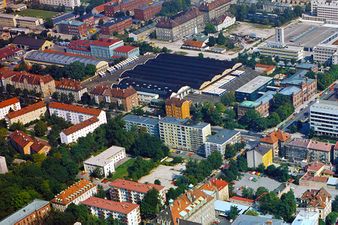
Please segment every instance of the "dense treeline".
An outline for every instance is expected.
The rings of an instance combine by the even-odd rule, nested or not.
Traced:
[[[190,0],[169,0],[171,1],[166,1],[162,4],[162,8],[160,14],[160,15],[165,16],[173,16],[177,14],[178,12],[186,10],[191,6],[191,4]]]
[[[322,73],[320,72],[316,74],[313,72],[309,72],[307,75],[307,77],[314,79],[315,79],[317,75],[317,84],[318,90],[324,90],[327,88],[338,79],[338,66],[336,65],[332,65],[329,71],[325,73]]]

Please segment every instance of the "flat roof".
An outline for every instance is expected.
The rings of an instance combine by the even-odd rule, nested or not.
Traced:
[[[283,95],[287,95],[287,96],[295,94],[300,92],[301,90],[301,89],[295,86],[289,86],[284,88],[279,92],[279,93]]]
[[[248,93],[249,94],[254,92],[258,89],[272,80],[273,78],[265,76],[257,76],[252,80],[244,85],[237,89],[236,92]]]
[[[189,119],[180,119],[172,117],[165,117],[161,119],[160,122],[173,124],[185,126],[197,128],[201,129],[211,124],[208,123],[202,122],[196,122]]]
[[[239,211],[239,215],[244,213],[244,212],[250,208],[250,206],[243,205],[235,203],[223,201],[221,200],[216,200],[214,203],[214,207],[216,211],[219,211],[224,213],[224,214],[228,213],[231,209],[231,207],[237,207],[237,208]]]
[[[239,215],[232,224],[233,225],[245,225],[262,224],[266,224],[267,221],[272,221],[272,224],[275,225],[287,225],[287,223],[282,220],[277,219],[273,219],[259,216],[253,216],[247,215],[241,214],[243,215]]]
[[[301,210],[297,215],[295,219],[294,220],[291,225],[316,225],[318,224],[319,216],[319,212],[315,211],[310,211]]]
[[[11,225],[9,224],[14,224],[19,221],[31,214],[35,211],[49,204],[49,202],[47,201],[36,199],[35,200],[24,207],[15,212],[4,219],[5,220],[0,221],[0,224],[7,225],[5,224]]]
[[[159,120],[158,118],[149,117],[139,116],[130,114],[125,116],[124,115],[123,120],[130,122],[137,123],[145,124],[150,125],[156,126],[157,124],[158,126]]]
[[[84,164],[88,164],[92,165],[99,166],[103,167],[108,164],[111,163],[112,159],[116,154],[122,151],[125,151],[125,148],[117,146],[112,146],[98,155],[97,156],[93,156],[90,158],[84,161]]]
[[[208,136],[207,138],[207,142],[210,142],[218,144],[223,144],[229,140],[231,138],[241,132],[239,132],[239,131],[227,129],[221,129],[223,130],[219,130],[216,134]]]

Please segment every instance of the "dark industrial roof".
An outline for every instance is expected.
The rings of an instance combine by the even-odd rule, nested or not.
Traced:
[[[192,57],[170,54],[160,54],[154,59],[148,61],[143,65],[136,66],[132,71],[127,71],[121,75],[122,80],[118,86],[127,86],[132,85],[137,90],[146,92],[157,93],[163,96],[168,96],[173,92],[177,92],[182,86],[188,86],[194,89],[199,89],[204,82],[212,80],[215,76],[223,73],[227,69],[232,68],[235,64],[235,62],[229,61],[224,61],[207,58]]]
[[[13,41],[12,43],[18,45],[30,46],[28,47],[31,49],[32,49],[36,50],[40,48],[44,44],[46,40],[38,39],[33,37],[23,36],[17,36]]]

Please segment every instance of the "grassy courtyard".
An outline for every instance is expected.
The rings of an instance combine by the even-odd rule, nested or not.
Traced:
[[[134,163],[135,159],[130,159],[124,163],[116,168],[116,171],[111,175],[113,176],[109,177],[109,180],[114,180],[119,178],[123,178],[128,176],[128,168]]]
[[[17,13],[22,16],[27,16],[41,18],[45,20],[46,19],[51,18],[57,14],[58,12],[49,11],[37,9],[27,9]]]

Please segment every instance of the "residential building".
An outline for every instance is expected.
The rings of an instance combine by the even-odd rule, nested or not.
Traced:
[[[64,20],[56,24],[56,29],[58,33],[66,34],[71,35],[77,36],[79,37],[83,37],[87,36],[87,28],[86,23],[80,21],[74,20]]]
[[[93,196],[97,193],[97,186],[89,181],[87,180],[81,179],[81,180],[73,184],[66,189],[62,191],[54,197],[51,201],[52,207],[57,210],[63,212],[64,212],[69,205],[73,203],[73,204],[77,205],[84,201]]]
[[[186,119],[191,117],[190,113],[190,109],[191,101],[186,100],[177,98],[170,98],[166,100],[165,104],[166,116],[170,117],[174,117],[180,119]]]
[[[332,144],[318,141],[314,140],[311,140],[307,148],[308,148],[308,152],[309,160],[310,162],[319,161],[329,164],[331,161],[331,154]]]
[[[127,225],[136,225],[140,224],[141,220],[140,211],[140,207],[139,205],[127,202],[118,202],[100,198],[95,197],[91,197],[81,202],[81,204],[87,206],[90,212],[97,217],[106,219],[111,218],[119,221]]]
[[[13,98],[8,99],[1,102],[0,103],[0,119],[4,119],[7,114],[12,111],[17,111],[21,109],[21,107],[19,99],[17,97],[13,97]]]
[[[4,156],[0,156],[0,174],[4,174],[8,173],[8,169],[6,161],[6,158]]]
[[[282,143],[284,143],[290,139],[291,137],[291,135],[287,133],[280,129],[276,130],[278,131],[274,131],[270,133],[266,136],[261,138],[260,140],[260,144],[269,146],[273,149],[274,157],[279,157],[279,151],[281,148]]]
[[[152,189],[156,189],[159,193],[159,194],[162,204],[164,204],[166,199],[165,198],[165,187],[160,185],[153,184],[147,183],[145,184],[127,180],[119,179],[117,179],[110,183],[110,191],[109,189],[110,196],[113,201],[124,202],[130,202],[135,204],[139,204],[142,200],[147,192]]]
[[[273,219],[265,217],[258,216],[254,216],[242,214],[243,215],[239,215],[233,222],[232,225],[250,225],[254,224],[275,225],[287,225],[289,224],[283,221],[284,220],[277,219]]]
[[[235,16],[229,15],[230,14],[225,14],[211,20],[211,22],[215,27],[218,32],[219,32],[235,24],[236,20]]]
[[[39,0],[39,3],[42,4],[48,5],[55,6],[63,5],[68,8],[74,9],[74,7],[78,6],[82,5],[81,4],[80,0]]]
[[[315,210],[316,211],[306,210],[300,210],[298,214],[297,214],[295,219],[294,220],[291,225],[318,225],[319,217],[319,212]]]
[[[200,151],[204,151],[204,144],[207,140],[207,136],[211,134],[211,128],[210,124],[205,123],[201,122],[195,122],[188,119],[179,119],[171,117],[166,117],[161,119],[159,123],[160,137],[168,147],[182,150],[198,152]]]
[[[47,143],[49,142],[39,139],[37,139],[28,135],[21,131],[17,130],[16,130],[9,135],[9,139],[11,143],[16,150],[22,154],[42,154],[47,155],[51,149],[51,146]]]
[[[17,48],[25,50],[44,50],[52,48],[54,46],[53,42],[52,42],[45,40],[27,36],[18,36],[13,39],[12,44],[16,46]]]
[[[124,115],[123,119],[125,123],[125,129],[128,131],[130,131],[133,127],[137,127],[139,129],[143,131],[145,131],[149,134],[158,137],[160,137],[159,132],[159,119],[157,118],[140,116],[129,114],[125,116]]]
[[[77,141],[80,137],[85,137],[88,133],[92,133],[96,128],[103,124],[107,123],[106,113],[102,110],[91,108],[86,108],[78,106],[56,102],[51,102],[49,105],[49,111],[50,115],[55,115],[62,118],[67,121],[71,122],[74,125],[64,130],[60,134],[61,142],[67,144]]]
[[[239,131],[224,129],[220,130],[216,134],[208,136],[206,141],[205,144],[205,156],[207,157],[214,151],[218,151],[223,155],[225,154],[226,148],[228,145],[232,145],[241,141],[241,135]]]
[[[320,100],[314,104],[310,106],[310,126],[314,131],[317,135],[325,135],[334,137],[338,137],[338,104],[336,101]]]
[[[17,26],[18,27],[26,28],[35,29],[39,26],[43,26],[44,20],[40,18],[24,16],[19,16],[15,18],[17,19],[16,20]]]
[[[162,4],[161,2],[157,2],[150,5],[146,5],[142,6],[139,8],[134,9],[134,18],[135,18],[142,21],[147,21],[153,18],[160,12],[162,8]]]
[[[51,210],[50,202],[38,199],[34,199],[32,202],[0,221],[0,224],[7,225],[15,225],[34,224],[38,224],[46,217],[47,217]]]
[[[338,157],[338,141],[337,141],[333,149],[333,161],[335,161]]]
[[[169,18],[161,18],[156,26],[156,35],[157,39],[165,41],[176,41],[183,38],[183,37],[198,33],[204,30],[205,22],[204,16],[202,12],[200,12],[198,8],[193,7],[187,11],[179,13],[175,17]]]
[[[147,92],[137,91],[139,102],[142,104],[150,104],[152,100],[158,100],[159,98],[159,94],[149,93]]]
[[[229,200],[229,190],[228,183],[225,181],[221,179],[215,178],[213,178],[199,188],[201,190],[207,194],[212,196],[218,200],[222,200],[226,201]]]
[[[87,88],[82,86],[81,82],[73,79],[61,78],[60,80],[56,81],[55,82],[56,90],[60,95],[63,94],[68,95],[66,96],[72,95],[74,96],[74,100],[77,102],[81,100],[82,95],[87,92]]]
[[[199,189],[189,190],[180,196],[175,200],[173,202],[169,203],[173,220],[174,225],[179,225],[181,220],[190,221],[190,222],[199,223],[206,225],[212,224],[215,220],[216,216],[214,206],[215,198],[205,193]]]
[[[47,110],[45,103],[42,101],[35,103],[27,106],[17,111],[10,112],[6,115],[5,119],[8,125],[12,125],[13,123],[17,123],[19,122],[25,125],[33,121],[41,119],[41,117],[45,116],[45,114]]]
[[[266,168],[272,164],[273,160],[273,151],[271,147],[269,146],[262,145],[258,145],[258,146],[251,150],[247,151],[247,159],[248,167],[251,168],[256,168],[261,164]]]
[[[105,35],[113,35],[115,32],[120,33],[124,33],[124,31],[132,26],[132,21],[131,17],[125,16],[126,17],[113,18],[112,20],[101,25],[101,33]]]
[[[331,167],[324,164],[324,163],[319,162],[315,162],[310,164],[309,164],[306,169],[306,173],[299,179],[299,185],[303,186],[316,187],[326,187],[327,184],[330,177],[334,178],[332,177],[334,173],[331,169]]]
[[[319,218],[325,220],[326,216],[331,212],[331,194],[328,192],[323,188],[319,189],[320,190],[310,189],[308,190],[303,193],[300,199],[301,201],[301,206],[302,206],[308,209],[317,210],[319,211]]]
[[[257,76],[249,82],[245,84],[236,90],[235,93],[236,98],[238,101],[242,101],[246,100],[253,101],[257,100],[260,96],[260,92],[266,91],[266,87],[272,84],[273,79],[271,77],[263,76]]]
[[[91,174],[92,173],[97,169],[101,170],[103,176],[106,177],[111,174],[115,172],[115,168],[123,162],[126,158],[126,153],[125,148],[117,146],[112,146],[107,149],[98,155],[94,156],[92,156],[88,159],[83,162],[84,164],[84,169],[87,173]]]
[[[86,13],[86,14],[80,17],[79,20],[84,23],[85,23],[86,26],[89,30],[89,28],[93,28],[95,25],[95,20],[94,15],[90,13]]]
[[[41,93],[42,98],[43,97],[48,97],[54,93],[55,91],[55,82],[53,78],[49,75],[39,75],[33,74],[23,71],[13,71],[6,67],[2,67],[4,68],[0,68],[0,72],[1,86],[6,87],[7,85],[11,85],[18,89],[32,91],[36,93]]]
[[[132,14],[135,14],[135,9],[137,9],[145,5],[151,5],[149,4],[153,2],[150,0],[125,0],[119,1],[115,0],[110,2],[109,3],[104,5],[104,12],[106,16],[110,17],[114,17],[115,13],[121,11],[125,12],[128,11]]]
[[[0,60],[4,61],[13,59],[15,57],[19,57],[23,56],[24,52],[24,51],[20,49],[13,45],[9,45],[0,49]]]
[[[101,102],[110,103],[122,108],[123,110],[128,112],[139,105],[137,92],[136,91],[132,86],[130,86],[124,89],[120,88],[114,88],[107,86],[97,85],[90,93],[91,96],[94,97],[95,102],[99,104]]]
[[[237,112],[238,117],[240,118],[246,114],[248,110],[254,110],[259,113],[259,114],[261,117],[265,117],[269,116],[270,103],[273,99],[275,92],[273,91],[269,91],[265,93],[260,97],[254,101],[250,101],[246,100],[242,102],[238,105]],[[238,93],[238,97],[241,94],[243,93]]]

